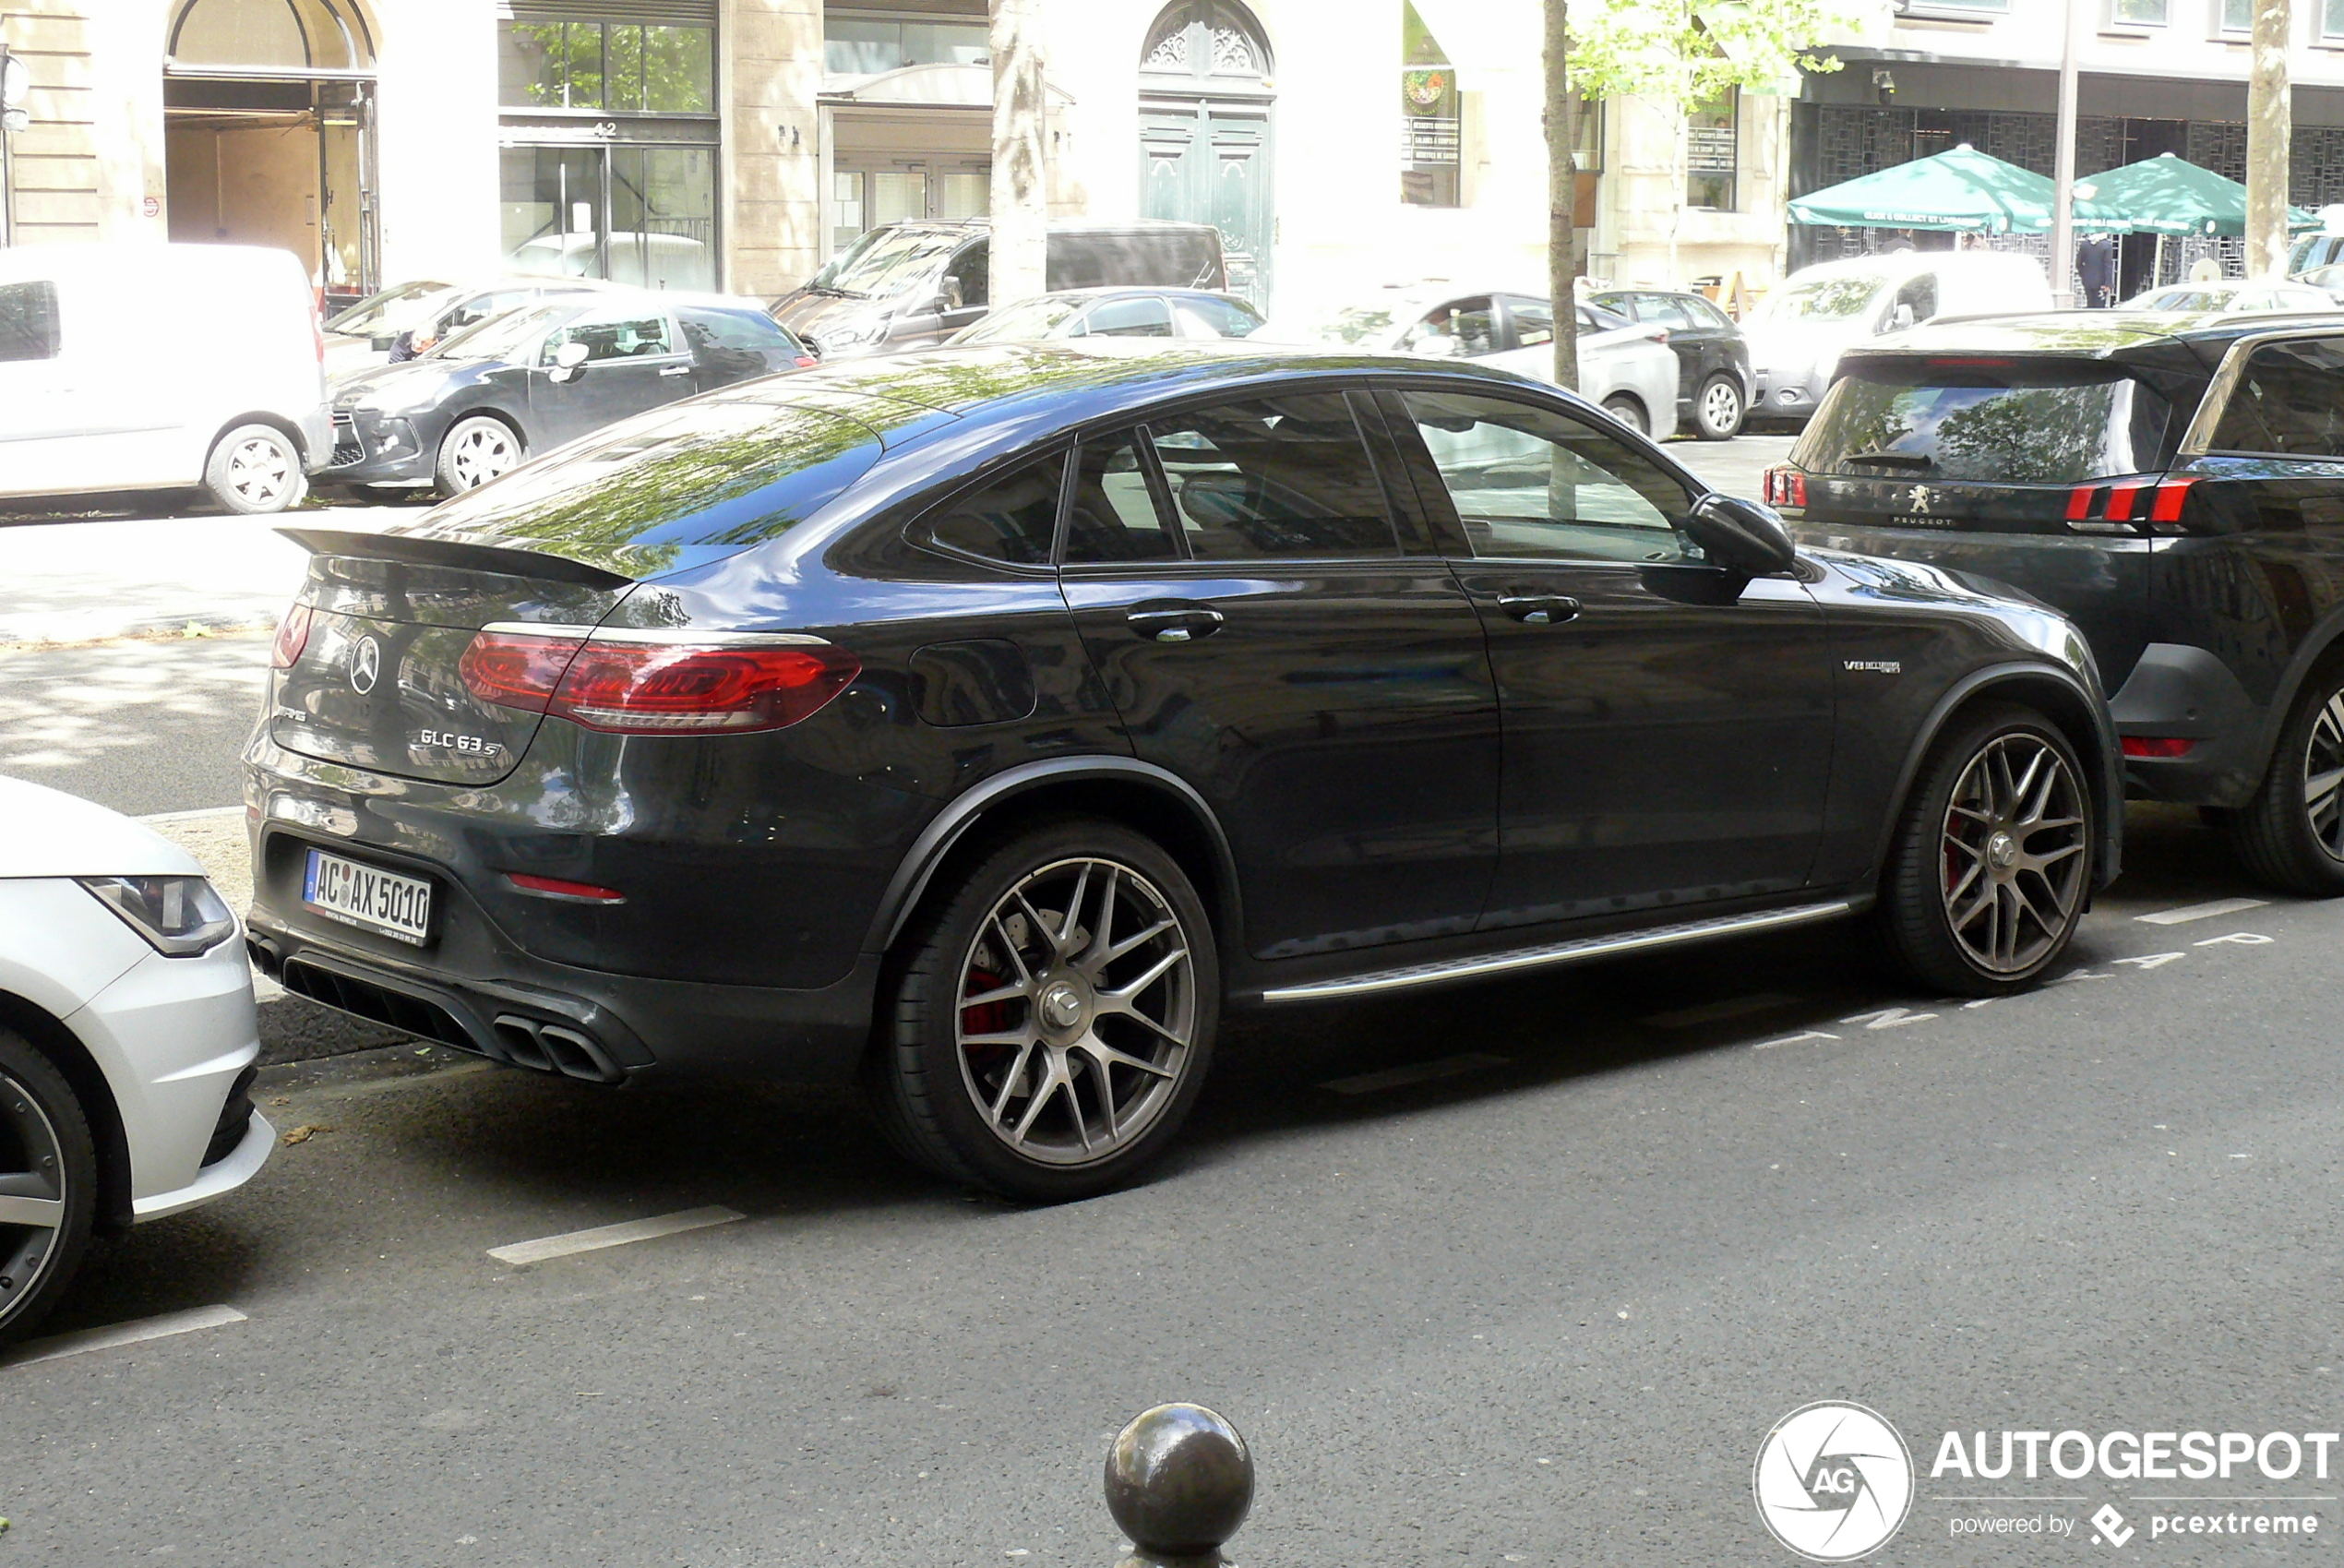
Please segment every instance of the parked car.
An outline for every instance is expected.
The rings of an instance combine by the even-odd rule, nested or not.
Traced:
[[[372,485],[435,484],[448,496],[477,486],[519,466],[528,456],[647,410],[700,392],[816,362],[798,341],[749,298],[613,290],[590,295],[559,295],[513,308],[454,336],[418,360],[364,372],[336,385],[334,402],[335,461],[320,477],[341,484]]]
[[[186,852],[147,828],[92,804],[22,780],[0,777],[0,1343],[27,1335],[67,1288],[92,1233],[114,1233],[217,1200],[248,1181],[269,1157],[275,1135],[248,1095],[258,1049],[251,976],[238,922]]]
[[[1804,422],[1835,380],[1839,354],[1872,339],[1946,315],[2010,315],[2050,310],[2052,299],[2042,264],[2023,254],[1988,252],[1911,251],[1863,257],[1800,268],[1770,291],[1744,323],[1757,383],[1750,417]]]
[[[2056,963],[2090,890],[2117,866],[2115,745],[2082,637],[2055,613],[1925,566],[1796,552],[1767,509],[1716,492],[1582,399],[1463,362],[1082,340],[851,361],[731,388],[626,424],[382,534],[297,530],[314,556],[245,759],[255,832],[257,962],[298,994],[510,1064],[601,1083],[706,1073],[864,1084],[897,1143],[935,1169],[1031,1200],[1077,1197],[1129,1177],[1166,1146],[1199,1089],[1224,1011],[1368,997],[1877,911],[1925,994],[2002,995]]]
[[[2290,275],[2297,275],[2308,270],[2344,262],[2344,233],[2324,230],[2297,237],[2291,244],[2286,269]],[[2329,207],[2321,209],[2321,216],[2331,222],[2344,221],[2344,208]]]
[[[982,318],[988,309],[990,227],[986,219],[908,221],[882,225],[866,233],[800,287],[772,304],[774,317],[829,358],[932,345]],[[1048,230],[1046,285],[1048,291],[1116,285],[1221,291],[1228,282],[1219,233],[1210,224],[1134,220],[1118,223],[1052,224]]]
[[[310,283],[289,252],[247,246],[58,244],[0,247],[0,499],[203,488],[221,506],[244,513],[277,512],[299,501],[332,450],[318,319]],[[181,330],[157,331],[157,322],[179,323]]]
[[[1752,381],[1749,347],[1739,327],[1711,301],[1696,293],[1646,289],[1608,291],[1591,296],[1592,303],[1646,327],[1659,327],[1679,365],[1677,416],[1704,439],[1728,440],[1740,432],[1750,404]]]
[[[620,286],[594,279],[522,277],[451,286],[425,298],[420,309],[402,309],[368,328],[362,342],[353,332],[340,345],[329,329],[326,354],[329,389],[365,369],[420,357],[441,342],[496,315],[544,299],[616,291]]]
[[[2029,321],[1950,325],[1853,353],[1801,441],[1766,484],[1804,542],[1929,564],[2003,581],[2066,612],[2084,631],[2109,682],[2133,795],[2209,808],[2253,873],[2274,886],[2315,897],[2344,894],[2344,827],[2337,784],[2344,766],[2344,323],[2329,316],[2182,317],[2099,312]]]
[[[2307,287],[2317,289],[2327,296],[2332,304],[2344,304],[2344,264],[2332,264],[2313,269],[2296,276],[2294,281]]]
[[[2199,282],[2186,282],[2148,290],[2123,303],[2121,309],[2145,311],[2226,312],[2230,313],[2326,311],[2336,309],[2336,299],[2323,288],[2308,282],[2264,281],[2230,279]]]
[[[467,292],[459,284],[420,279],[369,295],[324,321],[324,362],[329,381],[339,376],[385,360],[400,336]]]
[[[1535,293],[1460,287],[1441,281],[1386,289],[1365,298],[1337,303],[1311,319],[1267,324],[1262,340],[1473,361],[1551,383],[1554,379],[1551,301]],[[1676,433],[1678,366],[1660,328],[1640,326],[1608,308],[1579,303],[1579,392],[1635,430],[1665,440]]]
[[[1031,297],[995,310],[947,340],[951,343],[1033,341],[1087,336],[1155,337],[1218,340],[1247,337],[1262,327],[1263,317],[1249,302],[1238,296],[1204,290],[1105,288],[1063,290]]]

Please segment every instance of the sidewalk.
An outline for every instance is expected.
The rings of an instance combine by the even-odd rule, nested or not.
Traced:
[[[158,519],[46,521],[0,525],[0,579],[7,587],[0,610],[0,645],[83,642],[120,637],[183,632],[191,624],[209,630],[273,627],[302,581],[308,554],[275,531],[284,525],[372,532],[421,513],[416,508],[341,508],[306,509],[267,517],[211,516]]]

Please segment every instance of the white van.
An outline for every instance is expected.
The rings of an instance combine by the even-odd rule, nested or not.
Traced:
[[[202,486],[231,511],[276,512],[302,499],[310,474],[330,462],[332,438],[315,297],[297,260],[284,250],[214,245],[44,245],[0,249],[0,499]]]
[[[1855,257],[1801,268],[1775,287],[1741,326],[1750,345],[1754,389],[1748,415],[1754,420],[1807,419],[1834,380],[1840,353],[1859,342],[1941,317],[2032,313],[2052,308],[2049,281],[2042,264],[2027,255],[1985,251],[1915,251]]]

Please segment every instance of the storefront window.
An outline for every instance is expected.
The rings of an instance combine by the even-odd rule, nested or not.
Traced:
[[[1460,99],[1455,74],[1443,51],[1411,4],[1403,4],[1401,104],[1403,119],[1401,195],[1405,204],[1454,208],[1462,203]]]
[[[679,114],[712,113],[713,30],[704,27],[572,21],[508,21],[500,25],[500,102],[508,107],[586,109]]]
[[[1687,117],[1687,205],[1692,209],[1728,211],[1737,209],[1739,91],[1729,88],[1721,97],[1693,107]]]
[[[867,75],[924,64],[987,64],[990,58],[987,28],[983,22],[901,21],[885,17],[826,10],[824,16],[825,71],[835,74]]]
[[[502,156],[502,234],[508,263],[517,272],[599,279],[653,288],[712,291],[716,287],[714,149],[619,146],[583,148],[507,148]]]

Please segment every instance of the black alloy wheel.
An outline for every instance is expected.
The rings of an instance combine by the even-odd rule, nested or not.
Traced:
[[[880,1125],[902,1153],[935,1172],[1025,1201],[1060,1202],[1092,1195],[1123,1183],[1167,1148],[1191,1107],[1209,1063],[1219,1016],[1219,977],[1212,927],[1187,875],[1156,844],[1111,821],[1081,819],[1047,823],[1015,834],[970,864],[898,950],[891,1007],[865,1070],[865,1088]]]
[[[2331,663],[2313,672],[2282,729],[2263,783],[2244,807],[2221,818],[2234,852],[2255,879],[2277,890],[2311,897],[2344,895],[2344,664]]]
[[[1697,393],[1693,401],[1695,433],[1704,440],[1720,441],[1732,438],[1741,430],[1745,411],[1743,397],[1739,382],[1730,375],[1720,372],[1706,379]]]
[[[97,1167],[94,1142],[79,1103],[66,1081],[48,1059],[15,1033],[0,1029],[0,1345],[20,1337],[44,1315],[66,1288],[90,1239],[95,1215]]]
[[[1989,997],[2017,990],[2038,978],[2063,954],[2074,936],[2092,883],[2094,810],[2082,765],[2063,735],[2042,716],[2023,707],[1996,705],[1956,719],[1931,752],[1903,811],[1882,888],[1879,918],[1891,952],[1905,969],[1926,985],[1956,994]]]

